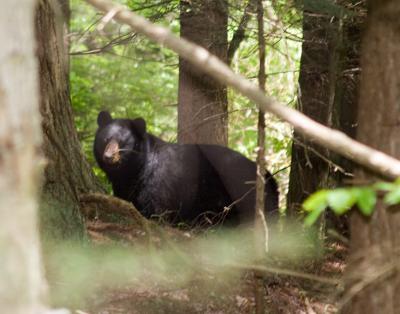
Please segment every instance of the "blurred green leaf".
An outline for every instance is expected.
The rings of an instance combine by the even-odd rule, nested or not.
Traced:
[[[384,202],[389,205],[391,205],[398,204],[400,201],[400,187],[396,187],[396,188],[386,194],[384,198]]]
[[[351,189],[347,189],[341,188],[342,189],[337,189],[329,191],[327,195],[327,200],[328,204],[333,211],[338,215],[341,215],[347,212],[354,204],[356,200],[356,196],[352,193]]]
[[[306,226],[310,226],[314,224],[323,212],[325,208],[326,207],[320,206],[310,212],[309,212],[304,221],[304,223]]]
[[[307,211],[311,212],[314,211],[318,211],[323,210],[326,208],[327,204],[327,196],[329,192],[328,190],[319,190],[308,197],[303,204],[303,208]]]
[[[352,187],[350,188],[342,188],[331,190],[322,190],[318,191],[307,198],[303,205],[304,210],[308,211],[309,213],[305,219],[305,225],[312,225],[319,217],[325,208],[328,207],[337,215],[341,215],[347,212],[357,203],[360,212],[367,216],[371,215],[375,207],[377,199],[376,192],[373,187]],[[395,201],[400,202],[400,188],[393,191],[387,195],[390,201]],[[393,193],[397,191],[397,194]]]
[[[376,192],[370,187],[365,187],[361,188],[355,188],[353,189],[353,193],[357,195],[357,205],[359,209],[364,215],[369,216],[372,214],[376,204],[377,199]]]

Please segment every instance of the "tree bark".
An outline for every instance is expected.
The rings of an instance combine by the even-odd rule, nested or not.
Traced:
[[[302,53],[300,65],[299,86],[299,100],[297,104],[297,109],[314,120],[322,124],[327,125],[329,112],[329,62],[331,50],[329,43],[332,32],[332,28],[330,16],[318,15],[305,11],[303,15],[303,36]],[[325,150],[314,144],[296,131],[293,136],[291,169],[289,183],[289,189],[287,197],[287,214],[292,215],[298,214],[301,205],[307,196],[324,186],[327,176],[328,164],[312,151],[316,150],[320,154],[326,154]]]
[[[179,62],[178,120],[178,143],[187,143],[218,144],[226,146],[228,141],[227,122],[227,87],[195,68],[191,63],[180,57]],[[226,0],[218,1],[209,0],[205,1],[198,0],[188,1],[182,0],[180,17],[181,29],[181,36],[205,48],[227,63],[227,53],[228,47],[227,34],[228,6]]]
[[[38,44],[37,54],[39,59],[40,89],[40,112],[42,116],[42,125],[44,137],[43,150],[47,162],[46,166],[41,201],[41,224],[45,235],[54,238],[66,238],[81,237],[83,233],[83,225],[79,210],[79,195],[83,193],[98,191],[99,187],[90,167],[82,154],[73,120],[72,110],[70,101],[68,77],[68,68],[66,64],[66,52],[63,39],[63,15],[58,2],[51,0],[39,0],[36,15],[36,36]]]
[[[340,130],[352,138],[355,138],[357,129],[357,118],[358,102],[361,68],[360,62],[361,48],[361,41],[366,22],[366,2],[358,2],[357,6],[352,7],[354,14],[346,16],[339,28],[339,32],[336,40],[337,44],[337,60],[335,85],[333,86],[332,111],[331,116],[332,126]],[[355,164],[351,161],[337,154],[330,152],[328,155],[333,163],[329,167],[329,176],[327,186],[338,186],[348,184],[345,179],[350,180],[354,174]],[[349,215],[339,216],[335,215],[332,211],[328,211],[326,217],[327,228],[333,228],[345,235],[349,235]],[[344,1],[350,5],[355,1]]]
[[[35,1],[31,0],[17,1],[2,1],[0,13],[0,38],[2,45],[0,51],[0,220],[2,224],[0,234],[0,308],[2,313],[25,314],[38,313],[44,310],[43,301],[45,284],[42,270],[37,218],[38,185],[43,162],[42,158],[39,153],[41,143],[40,118],[38,105],[37,80],[37,65],[34,54],[35,41],[33,32]]]
[[[364,37],[361,63],[363,71],[361,81],[358,114],[358,120],[357,139],[400,159],[399,115],[400,83],[400,24],[398,17],[400,13],[400,2],[395,0],[381,1],[369,1],[368,29]],[[346,311],[353,314],[362,313],[378,313],[393,314],[399,312],[400,304],[399,292],[400,284],[400,277],[398,269],[399,261],[400,233],[400,205],[389,207],[379,200],[372,218],[368,219],[355,212],[351,217],[351,245],[349,266],[346,273],[347,293],[344,299],[348,306]],[[374,175],[364,170],[358,170],[357,179],[368,181],[377,179]]]
[[[359,60],[361,33],[365,18],[362,14],[354,14],[354,16],[336,17],[308,12],[304,12],[303,25],[303,42],[299,83],[300,88],[299,95],[298,109],[311,118],[329,127],[333,127],[342,131],[351,137],[355,137],[357,99],[359,76]],[[343,158],[320,147],[295,131],[292,149],[292,158],[287,208],[289,215],[297,215],[304,200],[312,193],[321,188],[335,187],[341,184],[346,175],[352,172],[353,165]],[[357,8],[352,8],[354,13],[364,7],[361,3]],[[336,221],[335,226],[342,224],[334,217],[330,217]],[[342,5],[348,4],[352,1],[344,1]]]

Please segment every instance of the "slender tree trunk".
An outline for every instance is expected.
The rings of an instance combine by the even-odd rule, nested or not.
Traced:
[[[257,157],[256,195],[255,209],[256,211],[255,220],[255,241],[257,257],[260,261],[264,260],[269,250],[269,226],[267,223],[265,212],[265,177],[266,173],[265,166],[265,113],[259,110],[258,115],[258,133],[257,144],[258,148]],[[265,48],[264,25],[264,10],[262,0],[256,0],[257,12],[258,43],[259,57],[259,64],[258,81],[260,89],[265,92],[266,86],[265,60],[266,54]],[[263,274],[256,271],[254,273],[255,297],[255,310],[256,314],[260,314],[265,312],[265,302],[264,297],[266,292],[264,286]]]
[[[400,2],[396,0],[375,0],[369,2],[368,28],[364,38],[362,54],[362,75],[359,101],[357,139],[400,159],[399,115],[400,83],[400,22],[398,18],[400,14]],[[389,208],[380,200],[372,217],[368,219],[355,212],[351,218],[351,241],[350,262],[347,271],[347,293],[344,299],[348,301],[347,312],[354,314],[381,313],[390,314],[399,313],[400,305],[399,291],[400,285],[399,265],[400,229],[400,206],[398,205]],[[359,170],[356,177],[367,182],[377,179],[374,175],[364,170]]]
[[[201,72],[184,59],[180,57],[179,62],[178,124],[178,143],[201,143],[227,145],[227,91],[226,86],[222,85],[209,76]],[[202,46],[227,63],[227,30],[228,8],[226,0],[215,1],[209,0],[203,1],[199,0],[189,1],[182,0],[180,20],[181,24],[181,36]]]
[[[0,50],[0,221],[2,225],[0,229],[0,308],[2,313],[24,314],[39,313],[43,310],[44,280],[41,263],[37,216],[38,189],[40,178],[39,174],[43,163],[38,149],[41,144],[40,119],[38,104],[37,81],[37,65],[34,54],[35,40],[33,32],[35,1],[31,0],[18,1],[9,0],[1,2],[0,19],[0,40],[2,44]]]
[[[65,63],[67,54],[64,47],[63,30],[63,14],[58,2],[51,0],[39,0],[36,13],[36,35],[38,43],[37,53],[39,60],[40,84],[40,111],[43,120],[42,124],[44,136],[43,150],[47,161],[41,203],[41,217],[42,229],[47,236],[52,237],[70,238],[82,236],[83,226],[79,211],[79,194],[99,190],[94,176],[90,167],[83,156],[74,125],[70,100],[68,78],[68,68]]]

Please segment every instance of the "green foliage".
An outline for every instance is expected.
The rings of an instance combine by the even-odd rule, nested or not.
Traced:
[[[377,201],[377,194],[381,191],[386,193],[383,199],[384,203],[390,206],[400,203],[400,179],[399,179],[392,183],[388,182],[379,182],[370,186],[358,187],[342,188],[331,190],[321,190],[314,193],[307,198],[303,204],[303,208],[308,214],[305,219],[305,225],[312,225],[320,216],[326,208],[330,208],[335,214],[340,215],[347,213],[352,208],[356,206],[361,213],[366,216],[372,215]]]
[[[372,215],[377,199],[375,191],[371,188],[366,187],[364,188],[358,188],[353,190],[356,195],[358,209],[366,216],[368,216]]]
[[[169,17],[175,19],[179,10],[179,0],[170,0],[166,1],[158,0],[149,0],[145,1],[141,0],[124,0],[125,4],[137,13],[151,20],[155,20],[160,21],[160,23],[170,27],[168,23]]]
[[[376,189],[381,190],[386,192],[386,194],[384,197],[384,202],[389,205],[394,205],[400,203],[400,178],[393,183],[390,183],[384,182],[376,184],[375,187]]]
[[[325,209],[327,206],[327,196],[329,192],[329,191],[325,190],[321,190],[313,194],[304,202],[303,207],[305,210],[310,212],[308,216],[306,217],[305,222],[306,225],[312,225],[319,217]]]
[[[283,0],[274,0],[271,4],[273,8],[273,10],[281,22],[285,24],[285,26],[292,26],[297,24],[301,21],[302,15],[300,11],[298,9],[297,5],[294,4],[293,1]]]

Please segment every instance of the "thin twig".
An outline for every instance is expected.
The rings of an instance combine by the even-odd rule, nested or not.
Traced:
[[[351,173],[346,171],[345,169],[328,158],[321,153],[320,153],[314,148],[308,145],[307,145],[298,139],[294,137],[293,136],[293,141],[297,144],[310,151],[323,160],[331,167],[340,172],[344,175],[349,177],[353,177],[354,175]]]

